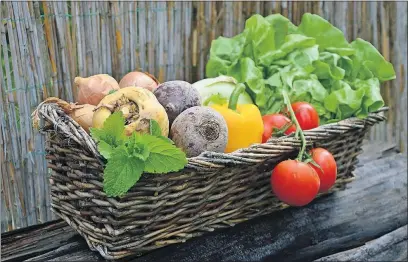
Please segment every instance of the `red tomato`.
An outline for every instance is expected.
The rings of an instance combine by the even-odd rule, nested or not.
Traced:
[[[272,136],[274,127],[275,128],[280,129],[287,124],[291,122],[290,119],[285,116],[281,114],[268,114],[270,115],[265,115],[262,117],[264,125],[264,130],[262,140],[263,144],[264,143]],[[289,135],[291,133],[296,131],[296,127],[292,124],[285,132],[286,135]]]
[[[321,167],[319,168],[314,165],[310,163],[309,164],[316,172],[320,179],[320,188],[319,192],[325,192],[329,190],[335,183],[337,175],[337,167],[336,162],[333,156],[330,152],[325,149],[321,148],[315,148],[310,151],[310,155],[311,155],[313,160]]]
[[[316,110],[311,104],[304,102],[296,102],[291,105],[295,114],[296,118],[299,123],[301,129],[303,130],[307,130],[315,128],[319,126],[319,116]],[[288,114],[288,110],[286,108],[285,110],[285,114]]]
[[[277,196],[277,198],[291,206],[303,206],[308,204],[315,198],[318,193],[320,185],[319,177],[314,170],[308,164],[295,160],[287,160],[279,163],[272,172],[271,179],[272,192]]]

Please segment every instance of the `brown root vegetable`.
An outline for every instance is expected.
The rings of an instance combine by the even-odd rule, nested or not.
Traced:
[[[180,114],[185,110],[192,107],[201,105],[201,98],[199,92],[189,83],[185,81],[176,80],[172,81],[168,81],[161,84],[157,87],[154,93],[160,103],[165,109],[167,113],[169,119],[170,127],[176,118]]]
[[[90,130],[89,130],[92,125],[92,121],[94,113],[94,108],[95,110],[96,106],[88,104],[83,104],[85,105],[75,105],[75,106],[72,111],[69,115],[72,118],[89,134]]]
[[[113,112],[121,111],[125,119],[125,135],[129,136],[134,132],[145,133],[149,133],[150,129],[150,120],[153,119],[158,123],[162,131],[162,135],[167,137],[169,130],[169,124],[167,115],[165,109],[160,104],[152,92],[144,88],[126,87],[106,96],[101,100],[94,113],[92,126],[95,128],[102,128],[105,121]]]
[[[187,157],[195,157],[205,151],[220,152],[224,152],[228,141],[228,127],[223,117],[215,110],[209,107],[194,106],[183,111],[174,121],[170,131],[170,137],[174,142],[176,146],[180,148],[186,153]]]
[[[80,77],[75,77],[74,83],[78,91],[77,96],[77,100],[78,104],[84,104],[97,105],[105,96],[109,94],[110,91],[115,90],[119,90],[119,85],[114,78],[107,74],[98,74],[86,78]]]
[[[120,80],[119,85],[120,88],[128,87],[132,86],[135,87],[139,87],[147,89],[150,91],[154,91],[157,87],[159,85],[159,81],[152,75],[146,72],[145,72],[134,71],[127,74]]]
[[[77,105],[73,103],[69,103],[63,100],[56,97],[50,97],[43,101],[39,106],[45,103],[54,103],[61,107],[66,114],[68,115],[75,121],[89,134],[89,128],[92,127],[92,120],[94,112],[95,106],[87,104],[81,105]],[[39,124],[40,118],[39,120],[38,110],[36,109],[32,115],[32,119],[34,128],[39,128]]]

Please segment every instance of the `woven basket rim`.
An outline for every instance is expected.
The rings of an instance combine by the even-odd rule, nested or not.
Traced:
[[[224,168],[231,164],[235,166],[244,164],[245,165],[258,164],[265,161],[274,151],[276,155],[292,152],[300,147],[301,141],[295,137],[294,132],[290,135],[279,137],[271,137],[266,143],[255,143],[246,148],[242,148],[230,153],[220,153],[209,151],[205,151],[197,156],[187,158],[188,164],[181,170],[175,173],[181,172],[186,169],[191,169],[201,171],[214,171],[215,169]],[[370,126],[378,122],[384,121],[386,117],[380,114],[390,109],[385,106],[376,111],[369,113],[367,117],[363,118],[352,117],[333,123],[325,124],[309,130],[303,131],[305,137],[308,145],[325,138],[326,139],[333,135],[338,135],[356,128],[363,128],[368,124]],[[87,132],[74,120],[68,115],[55,103],[45,103],[39,105],[36,110],[41,118],[51,120],[44,109],[48,107],[48,110],[58,111],[58,114],[64,117],[70,123],[74,125],[80,135],[87,140],[87,149],[102,163],[103,158],[97,150],[97,144]],[[63,121],[53,122],[54,126],[69,125]],[[43,129],[40,126],[40,131]]]

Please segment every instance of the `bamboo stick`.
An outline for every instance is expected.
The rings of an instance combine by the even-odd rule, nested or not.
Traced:
[[[144,23],[145,23],[146,19],[146,2],[138,2],[138,18],[139,38],[139,55],[140,59],[139,70],[147,70],[146,53],[146,27]]]
[[[148,65],[146,69],[147,71],[152,73],[153,75],[154,73],[154,39],[152,30],[147,30],[146,38],[147,48],[147,60]],[[153,21],[154,11],[153,9],[155,8],[156,4],[157,3],[151,2],[147,5],[148,10],[147,13],[147,20],[149,21]]]

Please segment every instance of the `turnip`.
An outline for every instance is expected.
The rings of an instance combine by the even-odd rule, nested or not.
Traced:
[[[92,127],[97,128],[102,128],[105,121],[113,112],[121,111],[126,120],[125,125],[125,135],[130,136],[133,132],[144,133],[149,133],[150,123],[151,118],[157,122],[162,132],[162,135],[167,137],[169,130],[169,124],[167,115],[165,110],[161,104],[157,100],[153,93],[147,89],[134,87],[124,87],[113,93],[109,94],[102,99],[95,110]]]
[[[201,100],[199,92],[188,82],[176,80],[172,81],[165,82],[159,85],[154,92],[156,97],[160,103],[165,109],[167,113],[169,119],[170,127],[176,118],[180,114],[185,110],[192,107],[201,105]]]
[[[207,106],[214,104],[227,104],[232,93],[236,87],[238,83],[235,78],[229,76],[221,75],[214,78],[208,78],[200,80],[191,85],[200,93],[202,105]],[[238,100],[238,104],[254,104],[250,96],[247,92],[242,92]]]
[[[170,131],[170,137],[174,142],[176,146],[180,148],[186,153],[187,157],[195,157],[205,151],[220,152],[224,152],[228,139],[228,129],[225,121],[221,114],[209,107],[196,106],[187,109],[177,116],[172,125]]]

